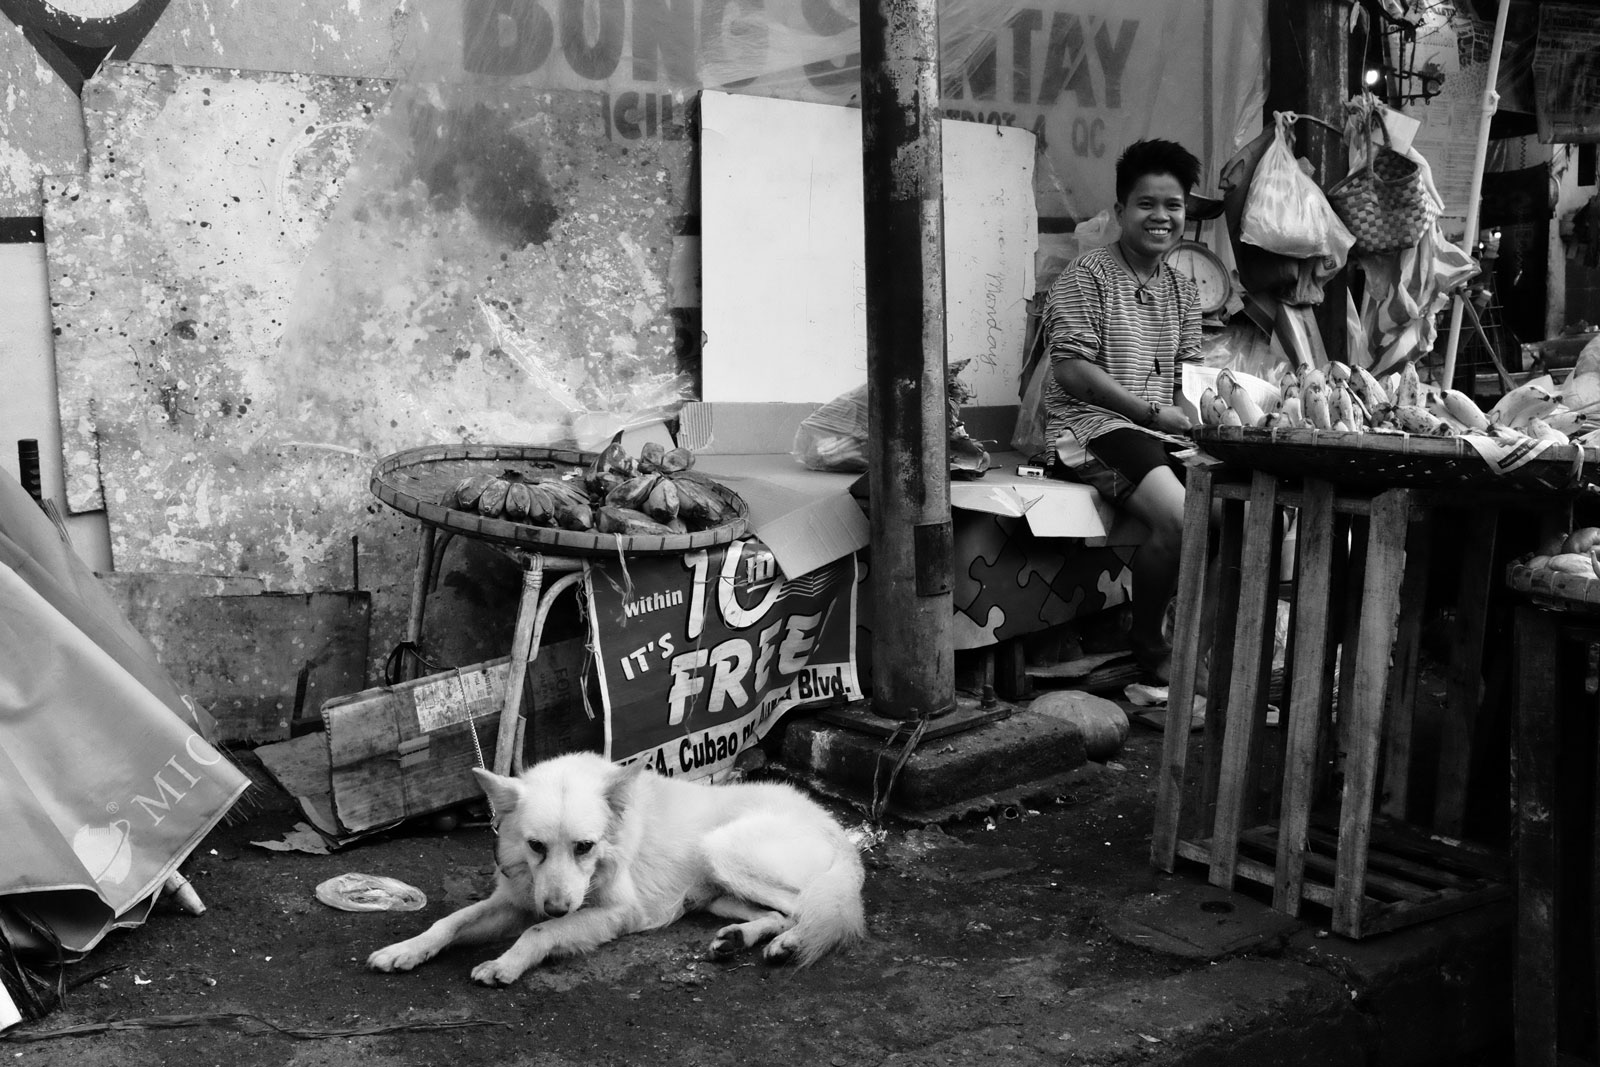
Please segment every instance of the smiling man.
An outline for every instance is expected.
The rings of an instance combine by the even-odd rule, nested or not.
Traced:
[[[1192,423],[1175,401],[1180,362],[1196,359],[1201,340],[1199,294],[1192,280],[1163,264],[1163,256],[1183,237],[1187,197],[1200,175],[1196,156],[1172,141],[1145,140],[1130,145],[1116,163],[1116,211],[1121,233],[1115,244],[1085,253],[1064,272],[1049,291],[1042,320],[1052,372],[1045,389],[1046,440],[1054,446],[1046,460],[1054,475],[1085,482],[1142,521],[1151,533],[1133,556],[1133,651],[1138,662],[1155,681],[1166,684],[1170,670],[1170,647],[1161,625],[1176,584],[1184,511],[1183,466],[1172,458],[1172,435],[1184,435]]]

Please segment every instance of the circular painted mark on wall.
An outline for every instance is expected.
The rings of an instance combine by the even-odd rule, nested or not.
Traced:
[[[87,46],[116,46],[120,55],[127,56],[168,6],[169,0],[0,0],[0,9],[21,27],[41,30],[71,44]]]
[[[22,29],[28,42],[74,92],[80,92],[84,81],[106,57],[113,55],[129,58],[168,6],[169,0],[0,0],[0,10]]]

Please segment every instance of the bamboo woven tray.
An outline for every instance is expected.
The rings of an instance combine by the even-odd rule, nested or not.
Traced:
[[[1534,601],[1540,604],[1565,610],[1576,610],[1591,614],[1600,614],[1600,578],[1554,571],[1545,568],[1533,569],[1518,561],[1507,567],[1507,585],[1514,591],[1526,594]]]
[[[737,515],[734,520],[706,530],[666,535],[643,534],[627,535],[539,527],[504,519],[488,517],[440,504],[464,478],[482,474],[497,475],[508,469],[519,471],[530,480],[555,477],[567,469],[586,468],[597,458],[591,453],[522,445],[462,445],[419,446],[386,457],[375,466],[369,488],[376,497],[396,510],[445,531],[552,555],[613,556],[620,554],[676,554],[733,541],[748,532],[748,507],[738,494],[712,479],[688,473],[721,497]]]
[[[1220,460],[1290,478],[1316,477],[1339,483],[1359,486],[1569,492],[1579,490],[1593,477],[1584,460],[1600,458],[1600,452],[1586,457],[1586,449],[1577,445],[1552,445],[1520,467],[1503,471],[1492,468],[1466,440],[1458,437],[1438,437],[1391,433],[1328,431],[1307,428],[1273,429],[1222,426],[1194,428],[1192,438],[1207,453]]]

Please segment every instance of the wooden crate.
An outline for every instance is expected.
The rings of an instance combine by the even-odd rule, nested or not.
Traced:
[[[1306,902],[1330,909],[1332,930],[1355,939],[1507,896],[1504,859],[1460,842],[1480,701],[1481,671],[1498,511],[1460,498],[1444,502],[1465,509],[1451,520],[1465,548],[1455,581],[1456,613],[1430,810],[1410,810],[1411,772],[1420,757],[1411,744],[1431,525],[1440,519],[1439,499],[1409,488],[1344,490],[1323,479],[1285,480],[1264,471],[1233,478],[1215,463],[1190,469],[1172,681],[1151,862],[1171,872],[1179,857],[1206,865],[1211,883],[1231,890],[1240,878],[1272,888],[1274,908],[1295,916]],[[1283,507],[1294,507],[1299,523],[1280,729],[1269,733],[1266,724]],[[1211,684],[1205,724],[1205,764],[1186,790],[1190,731],[1207,603],[1221,620],[1211,657]],[[1219,587],[1208,590],[1209,517],[1221,503]]]

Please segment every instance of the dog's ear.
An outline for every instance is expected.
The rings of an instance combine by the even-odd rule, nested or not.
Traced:
[[[496,816],[503,818],[514,810],[521,798],[520,784],[516,779],[499,775],[480,767],[473,767],[472,770],[482,789],[491,802]]]
[[[634,786],[647,771],[646,761],[640,759],[629,765],[614,768],[604,793],[605,799],[615,819],[621,819],[634,795]]]

